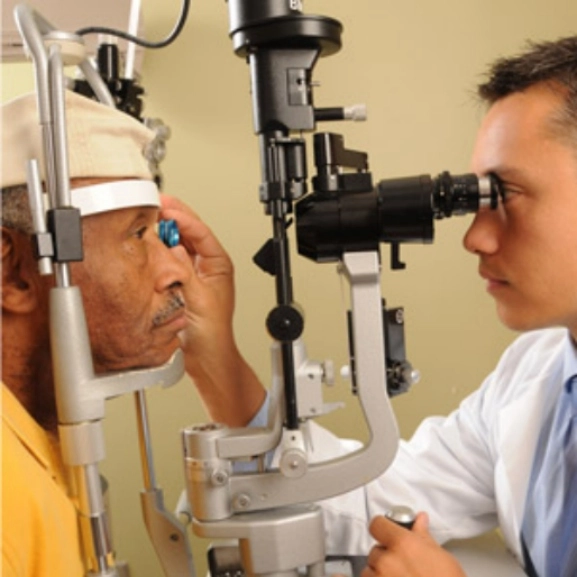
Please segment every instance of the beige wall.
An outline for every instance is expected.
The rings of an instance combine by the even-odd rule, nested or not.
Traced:
[[[369,110],[369,122],[326,127],[345,134],[347,147],[368,151],[375,179],[442,171],[465,172],[481,111],[472,93],[486,63],[520,48],[526,38],[549,39],[576,31],[577,4],[568,0],[406,0],[402,2],[307,0],[305,11],[332,16],[344,22],[343,50],[338,54],[318,63],[314,77],[323,85],[314,92],[317,106],[328,106],[366,102]],[[253,134],[247,65],[233,54],[227,31],[227,6],[223,0],[194,0],[187,27],[178,41],[167,49],[147,52],[143,72],[147,115],[160,117],[173,129],[165,164],[166,190],[189,201],[211,225],[228,248],[236,264],[238,297],[235,324],[240,347],[265,382],[269,379],[269,340],[262,324],[273,303],[273,282],[251,264],[251,258],[270,233],[270,223],[258,201],[259,165],[257,142]],[[498,325],[493,306],[476,274],[476,260],[462,249],[461,238],[470,218],[457,218],[438,224],[434,245],[404,247],[403,254],[409,268],[403,272],[389,272],[387,251],[383,249],[383,293],[390,306],[405,306],[408,357],[422,371],[422,380],[408,395],[393,401],[403,435],[409,435],[424,415],[446,413],[481,382],[513,335]],[[137,494],[141,484],[132,400],[122,398],[109,403],[107,420],[108,458],[101,468],[111,482],[115,541],[120,558],[129,560],[134,576],[144,577],[161,574],[142,527]],[[343,289],[332,265],[316,265],[297,257],[293,258],[295,297],[306,310],[306,339],[311,359],[333,358],[338,367],[346,362]],[[186,379],[176,387],[148,394],[159,482],[165,487],[167,505],[171,507],[183,486],[179,434],[180,427],[206,419],[191,385]],[[170,29],[179,7],[177,0],[144,0],[144,10],[149,38],[160,38]],[[339,382],[330,396],[347,399],[349,406],[325,421],[340,435],[364,435],[346,382]],[[30,69],[20,64],[3,67],[3,100],[32,87]],[[204,543],[197,546],[197,566],[204,572]]]

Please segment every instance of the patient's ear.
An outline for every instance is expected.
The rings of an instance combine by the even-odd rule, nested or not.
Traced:
[[[19,231],[13,229],[2,227],[2,241],[1,245],[2,259],[2,311],[23,314],[32,312],[39,304],[39,291],[42,290],[42,285],[39,281],[36,262],[33,256],[31,240],[29,236]]]

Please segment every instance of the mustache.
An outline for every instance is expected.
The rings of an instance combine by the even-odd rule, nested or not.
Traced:
[[[183,297],[180,293],[174,292],[169,295],[169,300],[165,307],[164,307],[153,316],[152,323],[154,327],[158,326],[162,324],[176,311],[181,309],[185,307],[185,302]]]

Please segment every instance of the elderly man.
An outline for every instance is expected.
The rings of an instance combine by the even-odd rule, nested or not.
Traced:
[[[238,353],[232,334],[233,293],[232,264],[211,232],[188,208],[174,198],[162,197],[160,209],[156,201],[85,216],[82,220],[84,260],[70,264],[72,282],[81,289],[96,374],[161,365],[169,360],[179,346],[184,349],[187,368],[212,414],[227,422],[246,422],[261,404],[264,393],[255,376]],[[31,221],[25,182],[25,162],[31,158],[42,159],[40,133],[34,95],[28,95],[2,106],[2,457],[2,572],[3,576],[84,575],[75,508],[70,498],[72,490],[60,457],[48,324],[48,296],[54,278],[39,275],[33,249]],[[127,194],[124,179],[151,179],[142,151],[154,134],[129,116],[72,93],[66,95],[71,188],[93,186],[91,194],[98,195],[102,183],[115,183],[114,195]],[[168,249],[155,233],[158,218],[176,219],[183,239],[180,246]],[[236,402],[229,407],[218,407],[219,384],[225,381]]]

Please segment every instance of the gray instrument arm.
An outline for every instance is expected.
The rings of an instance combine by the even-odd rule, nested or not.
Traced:
[[[301,463],[302,453],[289,443],[286,449],[290,458],[283,460],[281,449],[280,469],[250,474],[230,475],[226,464],[228,458],[254,455],[254,440],[241,431],[219,427],[192,427],[184,431],[185,453],[189,496],[195,517],[201,521],[222,519],[237,513],[269,509],[292,504],[312,502],[342,493],[364,484],[384,471],[392,461],[397,450],[399,434],[387,393],[379,261],[377,252],[345,253],[343,261],[344,272],[350,283],[353,318],[353,339],[355,344],[358,393],[370,435],[368,443],[357,451],[346,456],[317,464]],[[296,438],[302,431],[289,431],[288,435]]]

